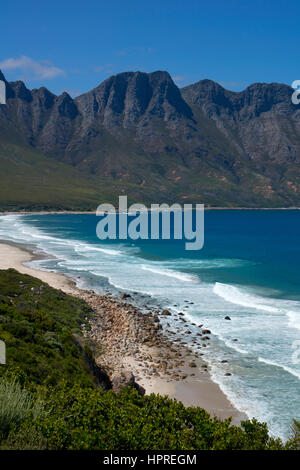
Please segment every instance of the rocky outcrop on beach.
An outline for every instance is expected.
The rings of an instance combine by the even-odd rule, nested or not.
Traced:
[[[206,335],[202,334],[202,329],[194,325],[195,331],[186,330],[186,320],[179,314],[173,314],[167,310],[143,312],[133,304],[127,302],[128,296],[121,295],[122,299],[127,300],[120,301],[108,295],[98,295],[90,291],[81,294],[93,309],[94,314],[87,324],[83,328],[85,338],[89,340],[96,362],[107,372],[113,388],[117,393],[124,385],[130,385],[137,389],[140,394],[144,394],[146,390],[138,383],[163,378],[168,381],[184,381],[190,376],[194,376],[197,369],[201,374],[208,371],[207,366],[201,357],[200,349],[206,346],[209,341],[208,330]],[[175,331],[169,331],[170,323],[163,323],[173,315],[174,323],[178,325]],[[198,352],[193,351],[184,339],[188,335],[190,339],[190,344],[197,345]]]
[[[118,374],[114,374],[111,379],[112,388],[117,394],[124,387],[129,386],[134,388],[138,391],[139,395],[143,396],[145,393],[145,389],[140,385],[136,382],[135,377],[132,372],[128,371],[122,371],[122,372]]]

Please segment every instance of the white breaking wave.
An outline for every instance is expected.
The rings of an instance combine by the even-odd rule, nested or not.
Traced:
[[[216,282],[213,289],[215,294],[221,297],[228,302],[245,307],[252,308],[269,312],[276,313],[287,313],[280,308],[279,308],[269,304],[274,301],[274,299],[269,301],[269,299],[260,297],[256,295],[243,292],[237,288],[237,287],[217,282]]]
[[[289,319],[289,325],[291,328],[295,328],[299,330],[300,330],[300,312],[290,311],[289,312],[288,310],[287,315]]]
[[[52,245],[65,247],[66,246],[72,247],[75,252],[81,253],[93,251],[97,251],[109,255],[117,256],[122,253],[118,250],[110,249],[101,247],[88,243],[84,243],[78,240],[68,239],[63,239],[47,235],[41,230],[31,225],[28,225],[22,221],[22,215],[8,215],[1,217],[2,226],[0,226],[0,238],[8,239],[16,241],[21,241],[35,243],[40,248],[49,249]],[[45,247],[41,242],[47,242],[50,244]]]
[[[237,259],[225,259],[221,258],[205,259],[200,259],[178,258],[174,263],[178,266],[182,265],[184,267],[188,266],[195,267],[203,269],[228,268],[247,266],[255,264],[255,263],[250,261]],[[167,261],[163,261],[162,264],[169,264],[173,262],[169,260]]]
[[[170,277],[186,282],[199,282],[199,280],[198,276],[171,270],[167,269],[159,269],[145,265],[142,265],[141,268],[146,271],[149,271],[155,274],[157,274],[161,276],[165,276]]]
[[[286,366],[269,360],[261,357],[259,357],[258,360],[260,362],[267,364],[271,366],[280,368],[291,374],[300,380],[300,373],[297,372],[289,367]]]
[[[105,254],[116,256],[120,255],[122,253],[118,250],[114,250],[112,249],[102,248],[96,247],[89,244],[84,245],[81,243],[77,243],[74,247],[75,251],[81,253],[89,252],[92,251],[96,251],[101,252]]]
[[[262,297],[245,292],[234,286],[233,286],[216,282],[213,289],[215,294],[227,301],[233,304],[248,308],[287,316],[289,320],[288,326],[292,328],[300,329],[300,301],[286,300]]]

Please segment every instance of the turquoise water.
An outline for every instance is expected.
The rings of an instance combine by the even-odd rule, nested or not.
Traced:
[[[1,216],[0,221],[0,237],[17,242],[34,244],[36,251],[42,250],[50,255],[44,261],[33,262],[41,268],[67,272],[82,287],[102,292],[108,288],[115,292],[122,290],[139,293],[141,302],[163,306],[175,311],[183,311],[191,322],[202,323],[214,333],[214,338],[204,352],[214,378],[235,405],[250,416],[267,422],[272,434],[285,438],[290,435],[292,418],[300,418],[300,365],[297,354],[300,347],[300,302],[300,211],[255,211],[206,211],[205,216],[205,247],[199,251],[185,251],[183,241],[172,241],[100,242],[96,236],[95,231],[98,220],[94,215],[61,215]],[[231,316],[231,322],[224,319],[225,315]],[[229,361],[225,365],[220,361],[225,359]],[[230,372],[232,376],[224,376],[225,372]]]

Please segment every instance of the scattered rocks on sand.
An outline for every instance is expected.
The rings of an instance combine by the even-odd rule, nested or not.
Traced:
[[[203,342],[209,340],[209,330],[204,330],[205,337],[201,331],[196,332],[191,330],[191,325],[184,317],[184,312],[178,312],[178,320],[182,322],[179,328],[172,328],[176,326],[168,322],[169,330],[163,330],[167,323],[161,317],[174,315],[167,309],[160,311],[155,309],[144,313],[134,305],[130,303],[122,302],[108,294],[98,295],[90,291],[82,291],[78,296],[84,299],[92,308],[93,314],[86,319],[83,326],[84,337],[88,340],[97,364],[107,373],[114,389],[117,393],[122,387],[128,385],[136,388],[141,395],[146,391],[136,383],[137,377],[142,381],[148,379],[164,378],[164,380],[187,380],[192,374],[186,372],[185,367],[198,368],[195,359],[200,356],[189,348],[187,342],[183,340],[184,335],[190,335],[195,344],[199,336],[203,341],[195,347],[200,348],[207,346]],[[132,296],[122,292],[119,299],[124,300]],[[208,371],[205,363],[201,370]],[[167,334],[172,337],[172,342]]]

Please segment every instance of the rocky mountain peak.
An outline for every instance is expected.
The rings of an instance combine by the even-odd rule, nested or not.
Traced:
[[[172,200],[180,194],[185,202],[189,200],[223,205],[225,201],[233,201],[241,205],[277,205],[300,204],[300,105],[294,106],[291,101],[293,89],[286,85],[274,83],[256,83],[239,92],[230,91],[211,80],[203,80],[179,90],[167,71],[158,71],[150,73],[130,71],[112,76],[92,90],[74,99],[66,91],[58,97],[44,87],[29,91],[22,81],[7,83],[7,105],[0,108],[0,138],[23,143],[46,156],[76,167],[84,173],[116,182],[119,192],[128,181],[136,191],[153,191],[152,195],[167,195],[167,200]]]
[[[211,118],[213,114],[222,115],[225,113],[232,115],[238,113],[240,117],[251,119],[256,116],[256,117],[265,112],[273,111],[279,113],[289,114],[293,113],[298,109],[291,103],[292,88],[287,85],[274,83],[269,84],[265,83],[256,83],[249,86],[244,90],[239,92],[235,92],[227,90],[215,82],[206,79],[183,88],[181,91],[184,98],[189,104],[199,106]]]
[[[189,119],[192,118],[192,111],[182,98],[180,91],[173,81],[168,72],[160,71],[150,73],[138,72],[121,73],[111,77],[106,80],[93,90],[75,99],[79,109],[83,115],[86,123],[90,122],[91,115],[98,118],[102,123],[108,129],[120,126],[125,128],[135,126],[142,120],[154,116],[167,122],[171,120],[183,118]]]

